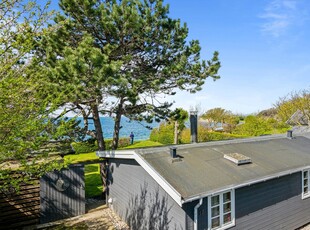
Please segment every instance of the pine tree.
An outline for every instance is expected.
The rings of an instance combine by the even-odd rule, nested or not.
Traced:
[[[77,109],[83,114],[86,127],[88,118],[92,115],[96,129],[94,133],[99,143],[99,149],[105,149],[99,118],[99,114],[108,114],[114,116],[115,120],[113,143],[113,149],[118,148],[118,142],[121,118],[124,115],[131,119],[152,121],[166,117],[169,113],[171,104],[160,100],[158,95],[174,95],[177,89],[189,91],[193,93],[201,89],[207,77],[220,78],[217,74],[220,64],[218,60],[218,55],[216,51],[211,61],[200,60],[200,52],[201,48],[197,39],[187,42],[188,30],[186,24],[181,24],[180,19],[173,19],[169,17],[169,6],[163,4],[163,0],[124,0],[120,1],[114,0],[99,1],[91,0],[60,0],[60,6],[64,14],[56,17],[55,22],[58,29],[54,36],[46,38],[43,51],[44,61],[49,72],[47,81],[51,82],[60,90],[65,91],[68,97],[64,99],[64,104],[71,105],[73,110]]]

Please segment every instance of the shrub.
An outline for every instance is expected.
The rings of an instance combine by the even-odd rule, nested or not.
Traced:
[[[263,119],[263,118],[251,115],[245,118],[245,123],[241,125],[237,126],[237,127],[233,132],[233,133],[238,134],[250,136],[258,136],[267,134],[271,134],[272,130],[272,128],[270,124],[268,124],[267,120]]]
[[[81,142],[74,142],[73,141],[72,146],[76,154],[85,153],[93,152],[97,150],[98,150],[97,143],[98,142],[93,142],[93,143],[88,141],[85,141]]]
[[[198,126],[198,142],[205,142],[210,141],[225,140],[239,138],[243,138],[246,136],[233,134],[218,132],[212,131],[206,127],[202,126]],[[185,144],[186,143],[190,143],[190,129],[187,128],[181,132],[181,143]]]
[[[180,134],[180,144],[185,144],[190,143],[191,136],[190,133],[190,129],[188,128],[184,129],[183,130]]]
[[[126,147],[130,145],[130,138],[121,138],[119,139],[118,148],[122,148]],[[112,141],[112,139],[108,139],[106,140],[105,141],[106,149],[111,149],[113,139]]]
[[[165,123],[161,123],[159,127],[153,129],[150,135],[150,140],[156,142],[158,142],[162,144],[172,144],[174,141],[174,124],[172,124],[164,122]]]

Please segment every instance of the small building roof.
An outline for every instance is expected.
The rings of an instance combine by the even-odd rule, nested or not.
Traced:
[[[205,197],[228,189],[237,188],[257,183],[298,172],[310,167],[310,133],[303,133],[290,138],[283,135],[266,136],[253,138],[190,144],[174,146],[177,147],[177,155],[174,159],[170,152],[170,146],[144,149],[113,151],[98,151],[96,156],[108,158],[134,159],[147,171],[180,206],[184,203]],[[237,156],[248,159],[248,163],[244,164],[240,164],[224,158],[225,154],[232,157]]]
[[[297,136],[292,139],[287,138],[283,136],[276,136],[238,140],[214,142],[186,145],[177,147],[177,154],[180,160],[176,161],[171,160],[170,152],[169,148],[158,148],[138,151],[138,154],[176,190],[181,196],[184,202],[197,199],[229,188],[235,188],[281,176],[300,171],[304,168],[310,167],[310,134]],[[224,158],[224,154],[230,154],[233,153],[238,153],[250,158],[252,163],[242,165],[238,165]]]

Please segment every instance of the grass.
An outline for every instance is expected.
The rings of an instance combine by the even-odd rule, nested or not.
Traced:
[[[64,158],[67,162],[71,164],[80,163],[98,160],[99,158],[97,157],[95,152],[88,152],[90,153],[72,154],[66,155]],[[120,148],[119,150],[126,149],[143,148],[148,147],[162,146],[162,144],[158,142],[154,142],[149,140],[144,140],[146,141],[137,141],[132,145],[128,146],[124,148]]]
[[[100,174],[99,164],[98,163],[96,164],[89,164],[85,165],[85,193],[86,197],[93,197],[102,195],[103,187]],[[97,157],[95,152],[89,152],[91,153],[75,154],[65,155],[65,160],[69,163],[73,164],[76,163],[87,162],[91,161],[98,160],[98,157]]]
[[[86,197],[93,197],[102,195],[103,187],[101,179],[99,164],[97,163],[95,164],[89,164],[85,165],[85,193]],[[73,154],[67,155],[64,157],[67,162],[71,164],[87,162],[94,161],[98,160],[100,158],[97,157],[95,152],[89,152],[91,153]],[[161,146],[162,144],[157,142],[149,141],[151,140],[147,140],[145,141],[137,141],[132,145],[126,147],[121,149],[130,149],[139,148],[150,147]]]
[[[122,149],[129,149],[138,148],[153,147],[157,146],[161,146],[164,144],[161,144],[161,143],[148,140],[144,140],[146,141],[138,141],[136,142],[132,145],[128,146]]]
[[[67,155],[63,158],[67,161],[72,164],[85,162],[90,161],[98,160],[98,157],[97,157],[95,152],[91,152],[89,153],[73,154],[71,154]]]
[[[85,193],[86,197],[90,197],[99,196],[102,194],[103,188],[102,182],[101,180],[99,164],[88,164],[90,165],[85,165]]]

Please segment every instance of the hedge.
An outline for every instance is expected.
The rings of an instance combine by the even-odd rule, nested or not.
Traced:
[[[247,136],[219,132],[213,131],[209,131],[211,130],[207,128],[202,126],[198,126],[198,142],[204,142],[211,141],[224,140],[240,138],[244,138]],[[190,129],[187,128],[182,131],[180,137],[180,141],[182,144],[189,143],[190,143]]]

